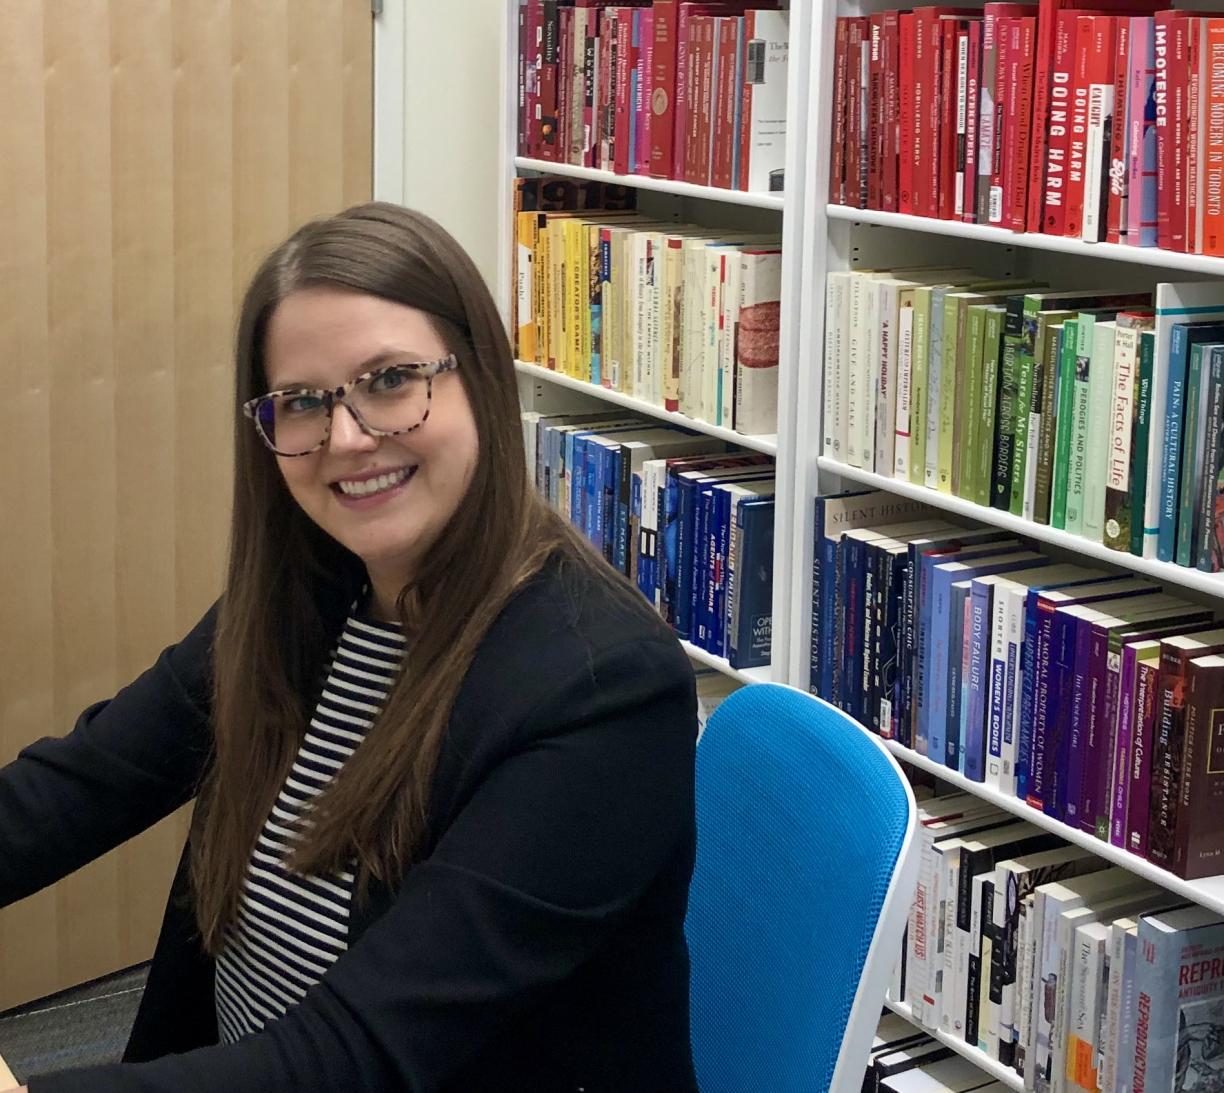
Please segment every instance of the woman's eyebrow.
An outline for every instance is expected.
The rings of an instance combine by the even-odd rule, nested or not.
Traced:
[[[395,362],[402,363],[428,363],[439,358],[433,355],[411,350],[396,348],[386,348],[352,367],[347,375],[349,380],[387,364]],[[269,390],[296,390],[300,389],[323,390],[332,390],[335,385],[322,384],[303,380],[289,380],[270,385]]]

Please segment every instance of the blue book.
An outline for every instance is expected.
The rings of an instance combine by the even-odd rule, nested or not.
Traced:
[[[704,483],[698,487],[695,541],[695,564],[693,598],[693,642],[711,653],[717,653],[714,639],[717,589],[721,582],[719,567],[719,513],[718,509],[719,487],[736,481],[755,482],[773,480],[772,468],[753,468],[752,473]]]
[[[838,635],[834,624],[838,589],[836,573],[840,539],[844,531],[921,516],[929,516],[935,511],[923,503],[879,491],[857,491],[849,493],[816,497],[815,502],[813,559],[811,664],[809,670],[809,687],[814,693],[832,702]]]
[[[991,684],[989,674],[991,667],[990,649],[994,586],[973,580],[970,593],[969,656],[967,678],[967,697],[965,701],[961,732],[963,761],[960,768],[967,778],[979,782],[985,780],[986,742],[986,706]],[[1002,693],[1002,673],[996,688]],[[1001,718],[999,740],[1001,744]]]
[[[930,608],[927,635],[929,646],[925,687],[926,703],[918,712],[925,717],[928,758],[942,762],[946,761],[946,737],[948,729],[948,682],[951,678],[949,641],[952,633],[951,607],[952,603],[951,586],[956,582],[990,574],[1031,567],[1041,564],[1043,556],[1031,551],[1007,552],[1008,548],[998,549],[997,544],[986,544],[973,553],[962,551],[952,560],[936,559],[930,574]]]
[[[734,592],[730,609],[728,651],[728,659],[732,667],[740,669],[769,665],[771,655],[774,525],[775,504],[773,498],[745,499],[736,501],[735,533],[737,537]]]
[[[1162,456],[1161,505],[1156,556],[1163,561],[1174,561],[1177,553],[1178,519],[1180,503],[1180,477],[1187,377],[1191,347],[1197,342],[1218,341],[1224,338],[1224,325],[1217,321],[1205,320],[1200,322],[1175,324],[1171,327],[1169,356],[1167,366],[1164,446]]]
[[[912,694],[908,701],[912,723],[910,746],[921,754],[943,761],[943,732],[938,735],[938,751],[931,750],[930,727],[933,651],[932,628],[933,578],[935,567],[940,564],[1005,553],[1017,549],[1021,543],[998,534],[975,541],[967,537],[972,533],[965,531],[934,541],[919,541],[911,545],[909,586],[913,588],[912,624],[907,622],[907,646],[912,649]]]
[[[947,697],[947,713],[945,733],[945,753],[944,764],[951,770],[963,771],[962,731],[966,696],[965,691],[966,666],[965,649],[967,632],[965,626],[966,610],[970,602],[971,582],[967,580],[953,583],[950,590]]]
[[[735,506],[740,499],[773,498],[775,489],[774,478],[770,477],[759,481],[721,484],[713,490],[713,519],[715,528],[711,546],[714,568],[709,607],[711,634],[708,650],[718,656],[727,656],[728,642],[730,564]]]

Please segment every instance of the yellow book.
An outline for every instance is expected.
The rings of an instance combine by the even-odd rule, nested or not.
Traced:
[[[586,243],[586,220],[575,219],[567,222],[564,229],[566,241],[566,291],[565,306],[567,315],[566,346],[567,363],[570,375],[586,382],[590,381],[590,360],[583,355],[583,340],[582,336],[583,314],[588,308],[589,295],[586,289],[586,279],[589,260]]]
[[[565,342],[566,318],[563,303],[565,279],[565,250],[562,229],[563,220],[550,218],[548,230],[548,238],[550,277],[548,306],[549,310],[549,367],[567,375]]]
[[[516,218],[514,319],[515,339],[515,354],[520,361],[537,362],[537,303],[534,270],[535,255],[538,238],[538,216],[534,213],[517,213]]]

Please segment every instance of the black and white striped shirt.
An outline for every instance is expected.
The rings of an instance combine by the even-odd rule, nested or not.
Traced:
[[[402,663],[405,641],[398,627],[352,614],[347,621],[334,652],[321,697],[297,757],[259,837],[244,883],[238,920],[231,929],[216,965],[216,1010],[222,1042],[232,1042],[261,1029],[296,1005],[347,948],[349,912],[354,878],[351,870],[327,877],[301,877],[283,866],[294,836],[289,829],[353,753],[384,704]]]

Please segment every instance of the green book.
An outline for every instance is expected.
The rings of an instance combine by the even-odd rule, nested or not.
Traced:
[[[1051,493],[1051,526],[1065,530],[1068,479],[1072,435],[1074,427],[1074,412],[1078,327],[1078,318],[1070,318],[1062,326],[1057,383],[1057,410],[1055,428],[1055,455]]]
[[[1088,419],[1092,339],[1095,317],[1094,312],[1081,312],[1076,319],[1075,372],[1072,396],[1073,402],[1069,460],[1067,477],[1066,517],[1065,530],[1073,534],[1083,534],[1084,493],[1088,446]]]
[[[1026,473],[1026,515],[1040,524],[1049,524],[1056,412],[1055,404],[1059,338],[1063,323],[1074,316],[1074,312],[1046,312],[1038,317],[1034,365],[1034,417],[1030,424],[1029,454],[1032,470]]]
[[[1009,499],[1009,511],[1016,516],[1024,516],[1025,485],[1030,431],[1033,414],[1035,354],[1026,352],[1020,340],[1015,349],[1016,387],[1010,494]]]
[[[1132,315],[1118,315],[1114,354],[1114,372],[1111,399],[1103,541],[1106,546],[1123,551],[1129,551],[1132,537],[1132,478],[1134,471],[1134,445],[1137,426],[1141,328],[1153,326],[1153,320]]]
[[[1133,555],[1142,557],[1144,534],[1144,506],[1146,495],[1147,473],[1155,350],[1155,334],[1153,330],[1141,330],[1140,337],[1136,399],[1135,428],[1131,460],[1132,466],[1130,495],[1131,529],[1129,549]]]
[[[957,421],[961,426],[959,437],[955,443],[955,449],[958,456],[959,474],[952,477],[955,495],[971,501],[975,501],[981,434],[980,426],[982,393],[984,380],[983,361],[984,333],[987,304],[970,305],[966,310],[964,359],[965,365],[965,380],[963,401],[958,407]]]
[[[996,434],[996,449],[992,474],[992,506],[1008,512],[1010,508],[1011,483],[1015,452],[1015,434],[1019,404],[1019,345],[1023,314],[1023,299],[1009,301],[1005,315],[1003,334],[1000,345],[1000,371]]]
[[[983,308],[982,357],[979,410],[975,445],[970,454],[975,461],[973,502],[983,505],[990,505],[992,501],[993,471],[998,443],[997,413],[1001,384],[1000,356],[1006,307],[993,305]]]
[[[1110,396],[1113,382],[1113,359],[1117,321],[1096,321],[1092,335],[1092,356],[1089,378],[1089,400],[1086,432],[1087,453],[1085,462],[1084,503],[1082,535],[1094,541],[1103,543],[1106,482],[1108,456]]]
[[[1179,565],[1191,566],[1196,563],[1193,549],[1195,516],[1202,474],[1203,452],[1205,445],[1204,427],[1206,422],[1205,396],[1210,375],[1211,350],[1219,343],[1193,343],[1190,350],[1185,389],[1181,467],[1178,487],[1179,505],[1175,560]]]
[[[931,302],[934,286],[920,286],[913,291],[913,324],[911,358],[910,403],[910,481],[914,484],[923,485],[926,459],[927,369],[929,349]]]

